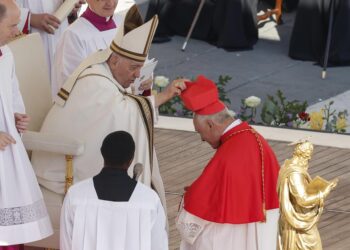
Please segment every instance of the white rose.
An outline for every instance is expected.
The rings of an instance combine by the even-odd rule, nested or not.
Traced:
[[[255,108],[260,105],[261,101],[261,99],[255,96],[251,96],[245,99],[245,101],[246,106],[247,106],[251,108]]]
[[[167,86],[169,83],[169,78],[168,78],[164,76],[156,76],[154,80],[154,82],[157,86],[162,88]]]

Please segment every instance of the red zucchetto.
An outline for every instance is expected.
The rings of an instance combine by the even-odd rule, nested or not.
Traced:
[[[195,81],[191,82],[185,82],[187,88],[181,93],[181,98],[186,108],[192,111],[197,114],[202,115],[209,115],[217,113],[225,109],[225,105],[219,98],[218,90],[216,84],[202,75],[199,75]]]

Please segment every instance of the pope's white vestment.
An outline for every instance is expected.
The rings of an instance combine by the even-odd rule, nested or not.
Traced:
[[[21,8],[21,23],[26,22],[23,19],[27,17],[28,12],[36,14],[40,14],[45,13],[52,14],[60,7],[64,0],[15,0]],[[49,74],[51,79],[51,74],[50,72],[53,65],[53,61],[54,55],[59,39],[64,31],[68,26],[68,20],[66,19],[62,21],[58,29],[56,29],[54,34],[48,34],[47,32],[31,27],[30,30],[31,33],[35,32],[39,33],[43,41],[46,57],[48,64]]]
[[[56,103],[51,109],[46,117],[42,127],[41,132],[45,132],[54,133],[77,139],[85,143],[85,147],[84,154],[73,159],[74,177],[75,183],[93,176],[100,172],[103,165],[103,160],[100,154],[100,147],[105,136],[114,131],[123,130],[129,132],[132,136],[135,142],[136,146],[135,156],[131,165],[132,167],[136,163],[140,163],[144,165],[144,170],[140,180],[144,184],[153,187],[159,195],[165,207],[165,201],[164,186],[160,175],[158,163],[152,141],[149,143],[149,133],[147,132],[151,126],[144,121],[143,117],[155,112],[151,110],[148,114],[141,113],[139,107],[133,99],[127,95],[123,87],[114,79],[107,63],[99,63],[91,66],[84,70],[79,76],[70,92],[69,97],[63,106]],[[63,155],[40,152],[33,152],[32,161],[40,184],[52,191],[60,194],[64,194],[65,178],[65,158]],[[152,109],[154,109],[154,97],[148,97],[152,104]],[[132,176],[133,168],[129,167],[129,175]]]
[[[79,64],[91,54],[99,50],[103,50],[109,47],[117,31],[117,28],[115,28],[103,31],[99,31],[92,23],[83,17],[79,17],[76,21],[69,26],[63,33],[60,39],[59,39],[54,57],[53,66],[51,70],[52,76],[52,93],[54,97],[67,79],[79,65]],[[116,14],[112,17],[117,26],[122,22],[123,18],[122,14]]]
[[[61,214],[60,239],[60,250],[104,250],[108,249],[119,250],[168,250],[168,244],[166,229],[166,220],[163,208],[157,194],[152,190],[141,183],[137,184],[128,202],[115,202],[98,199],[92,178],[90,178],[71,187],[66,195]]]
[[[18,82],[15,73],[15,68],[12,54],[8,46],[0,47],[2,54],[0,57],[0,74],[1,78],[0,89],[0,131],[10,134],[15,140],[17,144],[11,144],[6,147],[4,151],[0,151],[0,245],[12,245],[30,242],[42,239],[52,234],[52,230],[51,225],[38,183],[19,134],[15,126],[14,113],[25,113],[24,105],[19,91]]]

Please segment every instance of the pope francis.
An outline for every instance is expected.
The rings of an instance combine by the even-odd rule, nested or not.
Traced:
[[[129,87],[140,74],[140,70],[146,59],[159,19],[155,15],[151,20],[143,24],[140,18],[130,14],[139,12],[129,11],[126,15],[124,21],[119,27],[115,38],[108,49],[94,53],[85,60],[81,64],[73,73],[63,86],[59,92],[54,105],[48,114],[40,131],[67,135],[85,142],[85,150],[84,154],[73,159],[74,175],[74,182],[78,182],[98,174],[103,166],[103,160],[99,153],[99,146],[106,135],[113,131],[122,130],[129,132],[135,140],[136,148],[132,166],[137,163],[144,164],[144,170],[140,179],[145,184],[152,187],[159,195],[164,207],[165,203],[164,189],[153,144],[153,124],[155,120],[155,109],[159,106],[173,97],[180,94],[185,87],[183,80],[179,79],[171,83],[163,92],[151,97],[144,97],[132,95]],[[65,178],[65,161],[64,156],[39,152],[33,152],[32,160],[40,184],[50,190],[60,194],[64,194]],[[129,167],[129,174],[133,174],[133,167]]]

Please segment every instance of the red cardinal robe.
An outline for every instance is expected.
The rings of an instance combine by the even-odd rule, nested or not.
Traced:
[[[261,221],[265,221],[263,200],[264,201],[266,210],[278,208],[279,204],[276,190],[276,186],[279,169],[279,165],[274,153],[264,138],[252,129],[247,123],[244,122],[226,132],[221,138],[221,144],[215,154],[199,177],[189,188],[185,195],[184,200],[185,210],[196,216],[208,221],[219,223],[244,224]],[[262,161],[261,152],[264,160],[264,169],[262,169]]]

